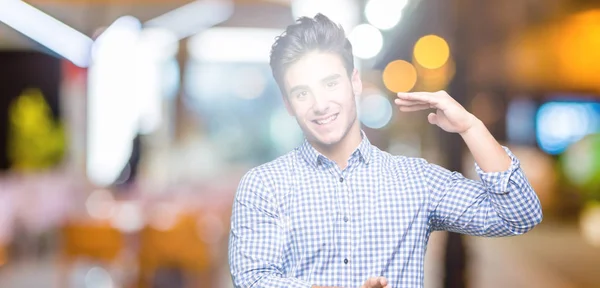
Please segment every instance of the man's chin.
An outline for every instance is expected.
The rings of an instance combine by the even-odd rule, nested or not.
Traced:
[[[328,147],[333,146],[339,143],[341,138],[336,135],[314,135],[313,133],[313,137],[315,144],[325,147]]]

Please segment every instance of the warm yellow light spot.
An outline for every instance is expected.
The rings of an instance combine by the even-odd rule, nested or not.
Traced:
[[[410,63],[406,61],[402,60],[396,60],[389,63],[384,70],[382,75],[384,84],[386,88],[395,93],[402,92],[407,92],[411,90],[414,86],[417,80],[417,73],[415,67]]]
[[[448,85],[453,78],[455,74],[455,63],[451,56],[442,67],[435,69],[429,69],[425,68],[418,64],[414,58],[413,60],[418,76],[417,83],[413,89],[421,91],[433,92],[446,89]]]
[[[436,69],[442,67],[447,61],[449,57],[450,53],[449,47],[446,41],[442,38],[438,36],[434,35],[428,35],[419,39],[415,45],[414,50],[414,57],[419,64],[425,68],[432,69]]]

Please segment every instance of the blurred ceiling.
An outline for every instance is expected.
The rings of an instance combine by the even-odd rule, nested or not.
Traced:
[[[26,2],[81,32],[89,36],[93,36],[97,29],[109,25],[118,18],[125,15],[130,15],[139,19],[142,23],[182,6],[193,1],[187,0],[88,0],[27,0]],[[282,28],[289,24],[293,19],[289,5],[291,0],[233,0],[235,7],[234,13],[231,18],[219,26],[227,26],[277,28]],[[40,45],[4,24],[0,22],[0,49],[28,49],[41,47]]]

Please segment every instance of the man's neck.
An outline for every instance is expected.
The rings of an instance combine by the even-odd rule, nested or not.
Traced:
[[[351,128],[341,141],[337,144],[328,146],[316,145],[313,143],[311,143],[315,149],[329,159],[335,162],[342,170],[346,168],[350,156],[356,149],[360,145],[362,138],[360,126]]]

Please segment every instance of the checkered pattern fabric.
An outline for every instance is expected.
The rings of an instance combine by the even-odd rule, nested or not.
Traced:
[[[371,145],[363,132],[363,141],[349,159],[348,167],[342,170],[333,162],[318,152],[306,141],[299,147],[287,154],[251,170],[241,180],[233,206],[229,247],[229,262],[235,287],[309,287],[316,285],[359,288],[370,276],[385,276],[394,288],[422,287],[424,279],[424,257],[429,236],[432,231],[441,230],[490,237],[516,235],[527,232],[543,219],[539,201],[519,166],[518,159],[505,147],[513,163],[505,172],[486,173],[474,164],[482,181],[474,181],[422,159],[391,155]]]

